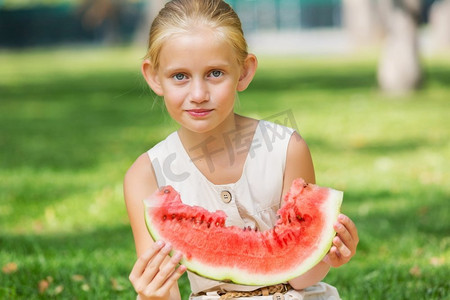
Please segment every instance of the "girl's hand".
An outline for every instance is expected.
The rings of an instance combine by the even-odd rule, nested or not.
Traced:
[[[355,255],[358,242],[359,242],[359,238],[356,226],[350,218],[345,215],[341,214],[338,217],[338,222],[334,224],[334,228],[337,234],[333,240],[333,244],[329,252],[325,257],[323,261],[333,267],[338,267],[348,262]]]
[[[166,262],[168,263],[163,263],[171,249],[171,245],[167,244],[162,241],[158,241],[152,245],[151,248],[138,258],[129,276],[129,279],[139,296],[139,299],[168,299],[170,295],[170,291],[172,287],[186,270],[186,267],[182,265],[176,268],[182,257],[181,253],[177,253]]]

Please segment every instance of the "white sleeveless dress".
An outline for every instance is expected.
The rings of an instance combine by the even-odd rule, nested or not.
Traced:
[[[262,231],[272,228],[277,221],[276,213],[280,206],[287,150],[290,139],[294,130],[271,122],[260,120],[253,136],[247,136],[242,138],[252,139],[250,149],[241,149],[248,152],[241,176],[238,181],[229,184],[217,185],[209,181],[197,168],[182,144],[177,132],[173,133],[149,150],[148,154],[154,168],[157,181],[159,187],[170,185],[179,192],[183,202],[189,205],[196,205],[201,206],[210,211],[222,210],[227,214],[226,226],[232,225],[244,228],[249,226]],[[197,294],[201,292],[217,290],[226,291],[250,291],[259,288],[258,286],[245,286],[216,281],[201,277],[188,271],[188,276],[193,294]],[[213,153],[204,153],[204,159],[209,155],[213,155]],[[214,172],[221,172],[218,168]]]

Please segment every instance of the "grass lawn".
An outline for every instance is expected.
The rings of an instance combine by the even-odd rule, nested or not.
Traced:
[[[0,268],[0,299],[134,299],[135,294],[127,278],[135,259],[134,246],[122,197],[122,177],[133,160],[177,127],[165,113],[160,100],[150,93],[140,76],[139,65],[143,53],[129,48],[109,49],[82,48],[78,49],[48,49],[17,52],[0,51]],[[318,183],[346,191],[342,210],[357,223],[361,240],[357,255],[347,266],[331,270],[325,281],[337,286],[343,299],[450,299],[450,59],[424,59],[426,82],[422,90],[408,97],[390,98],[382,95],[375,86],[375,59],[343,58],[277,59],[261,57],[259,71],[249,90],[239,95],[238,112],[255,117],[280,120],[298,129],[310,146],[315,164]],[[184,277],[180,283],[184,299],[190,292]]]

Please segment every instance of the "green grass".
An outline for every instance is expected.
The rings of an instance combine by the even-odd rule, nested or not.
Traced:
[[[127,48],[111,49],[82,48],[78,49],[50,49],[0,53],[0,265],[0,299],[134,299],[134,292],[127,278],[135,259],[134,245],[122,198],[122,179],[126,170],[136,157],[176,128],[164,111],[161,101],[149,92],[140,75],[139,66],[143,53]],[[450,184],[450,59],[424,59],[426,82],[422,90],[410,96],[398,98],[386,97],[377,90],[375,80],[376,60],[368,58],[290,58],[278,59],[261,57],[259,71],[249,90],[241,94],[237,112],[256,117],[290,120],[289,125],[295,124],[311,148],[319,184],[331,186],[345,191],[343,209],[357,224],[361,240],[357,254],[348,265],[331,271],[325,280],[338,288],[343,299],[448,299],[450,292]],[[190,292],[184,277],[181,283],[184,297]],[[50,286],[40,294],[38,286],[44,279]],[[14,263],[18,270],[7,272],[8,263]]]

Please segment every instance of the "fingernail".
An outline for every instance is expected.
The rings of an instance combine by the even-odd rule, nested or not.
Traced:
[[[178,252],[177,253],[176,252],[174,256],[173,254],[173,258],[177,261],[181,260],[182,256],[182,253]]]
[[[342,214],[341,213],[338,217],[338,218],[340,221],[344,221],[345,220],[345,216]]]
[[[159,240],[155,243],[158,248],[161,248],[164,244],[164,242],[160,240]]]

